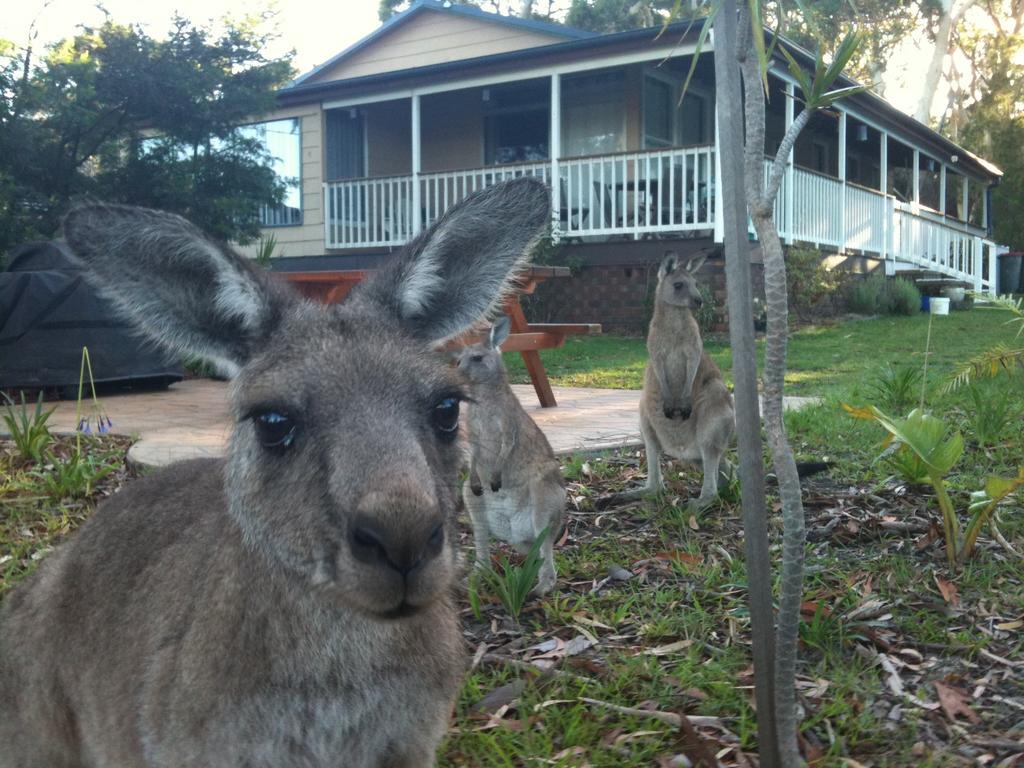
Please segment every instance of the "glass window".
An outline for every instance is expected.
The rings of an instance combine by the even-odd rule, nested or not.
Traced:
[[[941,179],[941,167],[937,160],[920,153],[919,158],[919,203],[936,211],[940,210],[939,206]]]
[[[963,209],[963,191],[964,177],[951,170],[947,169],[946,177],[945,214],[962,221],[966,220],[966,213]]]
[[[545,80],[533,80],[482,89],[484,104],[485,165],[543,161],[549,158],[550,110],[550,96],[549,83]]]
[[[644,80],[644,110],[643,114],[644,128],[644,148],[658,148],[672,146],[673,142],[673,105],[674,87],[668,82],[648,75]]]
[[[301,196],[301,134],[300,121],[297,117],[243,126],[240,131],[244,137],[257,139],[261,142],[270,158],[270,164],[275,174],[285,187],[285,193],[281,204],[275,206],[267,205],[261,207],[260,220],[263,227],[301,224],[302,219]]]
[[[562,86],[561,124],[562,128],[562,153],[565,158],[613,153],[625,149],[625,79],[622,70],[564,78]]]

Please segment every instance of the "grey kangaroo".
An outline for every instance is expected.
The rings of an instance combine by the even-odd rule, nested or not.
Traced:
[[[522,179],[484,190],[452,210],[339,306],[322,306],[299,298],[176,215],[122,206],[92,205],[72,210],[65,222],[66,239],[116,305],[154,339],[237,370],[230,393],[234,424],[226,460],[187,461],[133,482],[113,497],[0,606],[0,762],[2,768],[261,767],[415,768],[433,765],[464,670],[464,650],[453,596],[459,569],[456,527],[459,403],[468,396],[464,378],[431,348],[484,318],[496,307],[550,215],[547,192],[540,182]]]
[[[704,256],[691,259],[684,267],[675,252],[667,252],[660,266],[653,315],[647,338],[648,358],[639,409],[640,423],[648,464],[648,476],[645,488],[616,495],[616,500],[626,500],[663,489],[664,485],[660,464],[663,453],[683,461],[700,461],[703,466],[703,483],[697,506],[706,506],[718,495],[718,474],[735,428],[732,396],[725,385],[720,370],[704,351],[699,327],[693,312],[703,305],[695,275],[705,260]]]
[[[493,325],[486,342],[465,348],[458,357],[458,366],[470,380],[473,400],[467,407],[467,433],[470,450],[469,476],[463,487],[463,497],[474,528],[476,566],[489,565],[489,539],[492,535],[515,546],[522,553],[528,552],[545,528],[548,534],[541,546],[543,561],[535,592],[544,595],[556,585],[556,573],[552,548],[560,530],[565,507],[565,486],[559,463],[543,433],[523,408],[509,384],[500,349],[509,332],[509,318],[504,316]]]

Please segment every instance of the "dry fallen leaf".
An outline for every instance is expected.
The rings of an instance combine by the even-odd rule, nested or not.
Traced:
[[[958,715],[964,717],[970,724],[977,724],[981,722],[981,718],[977,714],[969,705],[970,698],[968,694],[958,689],[936,680],[934,685],[938,694],[939,702],[942,709],[951,722],[955,722]]]
[[[959,596],[957,588],[954,583],[936,574],[934,578],[940,592],[947,603],[953,606],[959,605]]]
[[[658,559],[672,561],[682,564],[691,565],[697,565],[703,562],[703,556],[698,554],[694,554],[678,550],[660,551],[654,556]]]

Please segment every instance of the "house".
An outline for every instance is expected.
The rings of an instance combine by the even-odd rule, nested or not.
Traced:
[[[436,220],[446,208],[474,190],[514,176],[533,175],[551,184],[553,234],[565,246],[561,257],[585,266],[582,313],[595,317],[587,302],[601,301],[600,315],[605,325],[631,324],[651,280],[647,268],[669,247],[684,254],[712,248],[723,239],[719,198],[714,73],[709,41],[693,66],[699,26],[680,21],[667,27],[600,35],[549,23],[496,15],[472,7],[431,0],[419,0],[367,37],[284,87],[278,94],[279,109],[254,128],[265,135],[279,174],[290,182],[284,205],[263,210],[264,221],[279,243],[279,269],[365,268]],[[845,258],[883,264],[888,275],[903,270],[927,271],[984,290],[993,288],[995,246],[989,239],[988,190],[1000,180],[1000,170],[866,92],[814,116],[795,146],[777,202],[776,219],[785,242],[815,245]],[[773,152],[801,104],[791,76],[781,60],[772,64],[766,120],[768,149]],[[794,45],[789,48],[804,65],[813,66],[813,57]],[[692,65],[695,74],[684,94],[682,86]]]

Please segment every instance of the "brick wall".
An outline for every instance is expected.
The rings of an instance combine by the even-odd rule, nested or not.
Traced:
[[[576,269],[573,277],[548,281],[539,286],[534,296],[523,302],[528,318],[535,322],[602,323],[604,333],[642,336],[646,333],[660,258],[645,263],[584,265]],[[725,275],[723,259],[709,258],[698,273],[700,281],[711,288],[716,304],[716,331],[727,331]],[[752,264],[755,295],[763,295],[762,269],[760,264]]]

